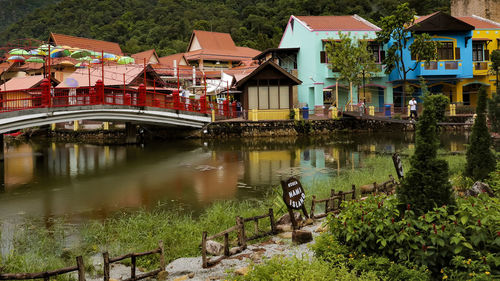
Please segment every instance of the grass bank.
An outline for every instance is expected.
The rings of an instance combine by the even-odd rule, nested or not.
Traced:
[[[205,230],[212,234],[234,225],[236,215],[247,217],[266,213],[270,207],[274,208],[276,217],[283,214],[285,210],[281,197],[281,187],[275,186],[264,199],[256,200],[215,202],[197,217],[187,213],[157,209],[151,211],[141,210],[128,213],[119,213],[103,222],[97,221],[74,227],[68,226],[64,219],[51,221],[51,227],[46,227],[45,222],[27,220],[18,230],[15,235],[13,251],[6,257],[0,260],[0,266],[3,272],[33,272],[73,265],[75,256],[84,255],[87,265],[89,256],[108,251],[112,257],[126,253],[144,251],[156,248],[160,240],[164,241],[167,262],[183,256],[200,256],[199,246],[201,239],[201,234]],[[333,187],[336,191],[350,189],[352,184],[358,185],[386,181],[389,174],[395,174],[391,156],[378,155],[364,160],[362,168],[351,170],[341,170],[338,175],[325,180],[319,180],[305,185],[306,193],[309,197],[313,194],[325,198]],[[450,165],[450,174],[456,174],[461,170],[465,162],[465,155],[443,155]],[[146,268],[152,268],[158,266],[158,259],[153,257],[146,259],[138,259],[139,265]],[[75,231],[77,239],[73,247],[65,248],[67,241],[75,238]],[[404,168],[409,167],[408,158],[403,158]],[[310,208],[310,198],[305,202]]]

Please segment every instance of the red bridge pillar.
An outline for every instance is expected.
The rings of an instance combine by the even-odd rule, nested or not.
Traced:
[[[97,103],[99,104],[103,104],[104,102],[104,84],[102,80],[97,80],[95,86],[97,98]]]
[[[146,104],[146,88],[144,84],[140,84],[139,88],[138,89],[138,106],[145,106]]]
[[[48,79],[46,78],[45,77],[42,81],[41,86],[41,92],[42,90],[41,99],[41,103],[42,107],[50,107],[50,83]]]

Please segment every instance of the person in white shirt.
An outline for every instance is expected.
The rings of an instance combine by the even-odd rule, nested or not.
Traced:
[[[417,117],[417,102],[414,97],[409,101],[410,109],[410,117],[408,118],[412,118],[414,116],[415,120]]]

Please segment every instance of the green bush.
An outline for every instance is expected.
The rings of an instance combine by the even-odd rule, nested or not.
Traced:
[[[444,105],[442,95],[430,95],[426,93],[424,99],[424,109],[417,125],[416,133],[415,152],[410,159],[411,168],[403,180],[401,186],[396,190],[399,201],[405,206],[409,203],[415,212],[419,214],[431,210],[435,207],[446,205],[453,205],[452,188],[448,179],[449,175],[448,165],[446,161],[437,158],[437,152],[439,145],[439,136],[437,122],[439,107]]]
[[[313,280],[318,281],[325,280],[336,280],[340,281],[357,280],[375,281],[385,279],[379,279],[375,273],[370,271],[361,273],[359,276],[353,272],[350,272],[346,267],[332,267],[332,265],[324,261],[313,259],[310,261],[306,259],[300,259],[296,257],[288,258],[277,256],[265,261],[262,265],[253,265],[250,272],[245,276],[234,276],[235,280],[250,280],[261,281],[268,280],[272,281],[281,280],[295,280],[299,281],[306,280]]]
[[[422,215],[417,215],[409,205],[402,213],[398,208],[400,204],[395,197],[377,196],[370,196],[366,200],[358,202],[354,201],[344,202],[344,208],[338,217],[329,216],[328,221],[333,240],[343,244],[351,251],[368,255],[379,255],[384,256],[397,263],[412,262],[420,266],[425,265],[436,275],[441,274],[441,269],[447,267],[451,270],[462,273],[468,269],[467,273],[482,274],[473,268],[462,269],[453,262],[459,257],[483,264],[480,270],[494,274],[500,274],[500,207],[498,198],[491,198],[483,194],[477,197],[463,198],[458,199],[456,208],[452,210],[446,206],[436,208]],[[329,257],[323,252],[330,252],[324,249],[319,255]]]
[[[492,143],[491,137],[487,127],[485,114],[486,106],[486,87],[481,87],[479,91],[477,110],[477,117],[475,119],[466,154],[467,160],[465,171],[465,175],[477,180],[484,180],[488,175],[491,172],[495,169],[496,161],[495,157],[491,149]]]

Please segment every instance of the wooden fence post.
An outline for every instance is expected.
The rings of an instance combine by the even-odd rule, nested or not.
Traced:
[[[202,266],[203,268],[207,268],[207,262],[206,251],[206,247],[207,233],[205,230],[202,234]]]
[[[254,229],[255,235],[258,235],[259,233],[258,223],[258,219],[256,218],[254,218]]]
[[[315,207],[316,201],[315,203],[316,197],[315,195],[312,195],[311,211],[310,214],[311,218],[315,219],[314,218],[314,213]]]
[[[225,233],[224,236],[224,256],[228,256],[230,255],[229,250],[229,233]]]
[[[160,266],[162,271],[166,270],[165,269],[165,265],[164,250],[164,245],[162,240],[159,241],[160,255]]]
[[[242,218],[238,216],[236,216],[236,222],[238,226],[239,224],[238,237],[239,241],[239,246],[246,248],[246,240],[245,231],[244,222]]]
[[[356,189],[354,183],[352,186],[352,200],[355,200],[356,196],[355,197],[356,191]]]
[[[109,254],[108,252],[104,252],[103,255],[103,267],[104,281],[109,281],[110,279],[110,267],[109,258]]]
[[[132,255],[131,258],[131,280],[135,280],[136,278],[136,256]]]
[[[85,281],[85,270],[84,266],[83,257],[81,256],[77,256],[76,259],[78,270],[78,281]]]
[[[272,233],[275,234],[277,233],[275,221],[274,214],[274,212],[272,208],[270,208],[269,211],[270,220]]]
[[[341,207],[342,202],[343,198],[343,192],[341,191],[339,191],[337,195],[339,196],[338,209],[342,208]]]

